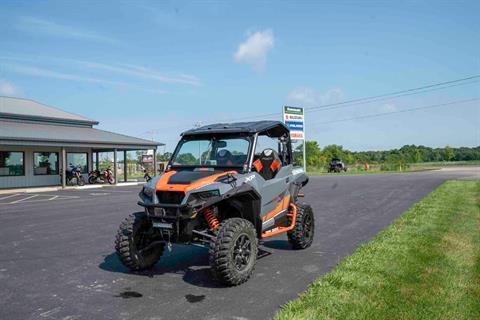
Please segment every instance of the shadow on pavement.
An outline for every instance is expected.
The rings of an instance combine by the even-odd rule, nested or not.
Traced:
[[[155,266],[150,269],[141,271],[131,271],[122,264],[118,258],[115,252],[105,256],[104,261],[100,263],[98,267],[103,270],[116,273],[128,274],[148,277],[152,277],[170,273],[178,274],[182,274],[185,282],[195,286],[209,288],[224,288],[225,286],[214,280],[210,272],[210,267],[208,261],[208,249],[200,247],[187,245],[174,245],[172,252],[165,251],[159,262]],[[265,247],[288,250],[289,246],[287,241],[274,240],[263,243]],[[258,260],[272,254],[269,252],[264,252],[260,247]]]
[[[287,240],[270,240],[268,241],[263,241],[262,244],[264,247],[272,249],[281,250],[287,250],[291,251],[292,249],[292,248]]]
[[[103,270],[111,272],[135,275],[148,277],[152,277],[170,273],[178,274],[182,274],[185,282],[199,287],[216,288],[221,288],[226,287],[212,279],[208,259],[208,249],[194,246],[174,245],[172,252],[166,251],[158,263],[151,269],[135,272],[131,271],[122,264],[114,252],[104,257],[104,261],[97,266]]]

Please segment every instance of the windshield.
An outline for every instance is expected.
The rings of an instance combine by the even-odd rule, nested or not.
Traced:
[[[234,167],[243,166],[247,161],[250,142],[248,138],[217,138],[214,137],[206,139],[184,140],[181,141],[177,151],[172,159],[172,165],[177,166],[214,166],[225,167],[232,166]]]

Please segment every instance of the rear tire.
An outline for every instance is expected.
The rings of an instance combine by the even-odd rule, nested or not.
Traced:
[[[218,230],[217,237],[210,242],[209,260],[213,276],[222,283],[228,286],[235,286],[247,281],[253,272],[258,252],[257,237],[256,231],[252,223],[247,220],[239,218],[231,218],[222,222]]]
[[[164,244],[160,244],[149,248],[145,251],[141,250],[150,244],[147,233],[152,227],[150,222],[144,212],[138,212],[132,214],[121,223],[115,241],[115,248],[118,256],[123,265],[124,265],[131,270],[140,270],[152,267],[156,263],[157,263],[164,251]]]
[[[112,185],[113,184],[115,183],[115,178],[111,177],[108,178],[108,183]]]
[[[314,236],[315,229],[314,216],[311,206],[303,203],[301,204],[296,204],[297,210],[295,226],[292,230],[287,233],[288,239],[292,245],[294,249],[305,249],[311,246]]]
[[[89,184],[95,184],[97,179],[95,176],[90,176],[88,179]]]

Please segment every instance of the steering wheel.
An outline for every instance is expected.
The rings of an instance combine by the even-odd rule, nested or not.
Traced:
[[[225,149],[224,149],[217,151],[217,160],[220,165],[232,165],[233,163],[232,159],[233,159],[232,155],[230,151]],[[232,163],[227,163],[230,161]]]

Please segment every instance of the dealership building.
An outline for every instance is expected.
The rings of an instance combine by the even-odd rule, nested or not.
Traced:
[[[27,99],[0,96],[0,189],[9,188],[20,188],[40,186],[66,186],[65,168],[78,167],[85,176],[94,168],[99,168],[99,153],[109,152],[113,154],[113,170],[117,181],[127,181],[127,151],[140,150],[154,150],[153,155],[156,155],[156,148],[164,144],[156,142],[93,128],[98,122],[76,114],[71,113]],[[119,168],[123,170],[123,176],[118,178]],[[118,161],[119,157],[124,158],[123,165]]]

